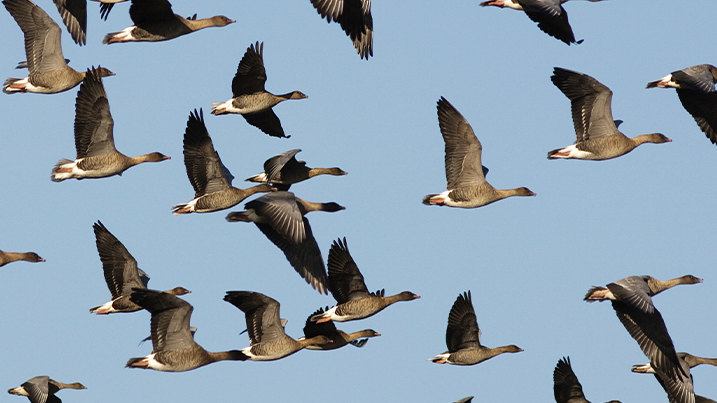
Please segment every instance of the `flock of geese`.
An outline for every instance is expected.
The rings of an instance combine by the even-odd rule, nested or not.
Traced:
[[[337,329],[334,323],[369,318],[396,302],[416,300],[420,296],[408,290],[388,297],[383,290],[370,293],[344,239],[332,242],[326,266],[306,215],[310,211],[338,212],[345,208],[337,203],[314,203],[296,197],[288,188],[317,175],[347,175],[341,168],[310,168],[296,158],[297,148],[267,159],[263,172],[246,179],[260,184],[243,190],[232,186],[233,177],[213,146],[201,109],[189,114],[184,137],[184,164],[195,198],[172,207],[173,214],[206,213],[229,209],[257,193],[264,194],[246,203],[244,211],[228,213],[228,222],[251,222],[282,251],[295,271],[320,294],[332,293],[337,305],[318,309],[307,317],[303,338],[294,339],[286,334],[278,300],[255,291],[228,291],[223,299],[243,312],[251,345],[240,350],[209,352],[196,343],[190,322],[193,306],[178,297],[191,292],[182,286],[165,291],[147,290],[149,278],[126,248],[99,220],[94,225],[96,244],[112,300],[89,311],[98,315],[146,310],[151,313],[152,352],[148,356],[128,359],[126,367],[175,372],[192,370],[217,361],[267,361],[281,359],[302,349],[331,350],[350,344],[359,347],[380,334],[370,328],[349,334]],[[31,0],[3,0],[3,4],[25,34],[26,61],[17,65],[30,71],[26,79],[8,78],[2,88],[6,94],[32,92],[49,94],[66,91],[80,84],[75,107],[75,160],[61,159],[52,170],[51,181],[115,176],[140,163],[166,161],[169,157],[157,151],[132,158],[119,152],[114,145],[112,116],[102,79],[115,74],[100,66],[80,73],[69,67],[60,47],[61,28]],[[621,323],[636,341],[650,363],[633,367],[634,372],[653,373],[673,403],[714,402],[695,395],[689,368],[703,363],[717,365],[717,359],[707,359],[676,351],[660,313],[651,302],[653,296],[676,285],[701,283],[701,279],[688,275],[664,282],[648,276],[631,276],[588,291],[584,301],[610,301]],[[612,91],[591,76],[562,68],[555,68],[551,81],[570,101],[576,136],[575,144],[548,152],[548,159],[605,160],[623,156],[642,144],[671,142],[663,133],[652,133],[630,138],[620,132],[611,112]],[[485,180],[488,169],[481,164],[482,147],[466,118],[443,96],[437,103],[438,122],[445,144],[446,192],[424,196],[423,204],[467,208],[480,207],[511,196],[536,196],[529,188],[496,189]],[[211,115],[241,114],[248,123],[272,137],[288,137],[272,107],[286,100],[308,98],[299,90],[277,96],[266,91],[262,42],[249,45],[232,80],[232,99],[211,104]],[[170,40],[208,27],[221,27],[236,22],[222,15],[204,19],[176,16],[167,0],[132,0],[129,13],[135,25],[105,36],[103,43]],[[470,291],[460,293],[449,313],[446,334],[447,351],[429,359],[438,364],[475,365],[501,354],[523,352],[515,344],[491,348],[482,345]],[[647,88],[676,88],[680,101],[709,139],[717,145],[717,100],[714,87],[717,80],[717,68],[704,64],[676,71],[659,80],[648,83]],[[339,23],[363,60],[373,55],[373,27],[370,0],[310,0],[323,19]],[[567,0],[487,0],[480,5],[522,9],[544,32],[568,44],[577,43],[562,5]],[[559,359],[554,372],[554,392],[557,403],[587,402],[568,358]],[[53,394],[62,389],[85,389],[80,383],[66,384],[38,375],[8,393],[27,396],[33,403],[59,401]],[[80,45],[86,43],[86,0],[54,0],[70,35]],[[16,261],[44,262],[37,253],[0,252],[0,266]],[[106,19],[114,4],[127,0],[101,0],[101,17]]]

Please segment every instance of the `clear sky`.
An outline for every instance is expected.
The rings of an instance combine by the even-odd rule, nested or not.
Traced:
[[[192,401],[327,402],[451,402],[472,394],[477,402],[553,402],[552,373],[559,358],[569,355],[589,401],[668,401],[654,377],[630,373],[631,366],[647,360],[608,305],[581,301],[587,289],[633,275],[649,274],[663,280],[691,273],[705,279],[704,284],[677,287],[654,298],[678,351],[715,358],[715,251],[717,151],[682,107],[674,90],[645,89],[646,83],[693,64],[714,63],[714,0],[569,2],[564,5],[580,45],[567,46],[543,33],[522,11],[480,7],[478,1],[375,1],[372,7],[375,33],[373,58],[361,61],[339,25],[322,20],[308,0],[173,2],[176,14],[201,18],[221,14],[238,21],[228,27],[208,29],[164,43],[100,44],[105,34],[131,26],[127,3],[115,5],[107,22],[99,20],[99,4],[89,1],[87,46],[77,47],[63,28],[63,52],[77,71],[102,64],[117,74],[104,80],[114,122],[116,148],[129,156],[160,150],[172,160],[130,168],[122,177],[51,183],[50,170],[60,158],[75,158],[73,129],[76,88],[58,95],[0,94],[3,127],[0,141],[0,250],[38,252],[47,263],[16,263],[0,268],[0,341],[3,359],[0,376],[5,391],[37,375],[86,385],[88,390],[60,392],[65,402]],[[335,301],[312,290],[292,269],[282,254],[253,224],[225,222],[226,212],[172,216],[171,206],[191,200],[194,193],[183,166],[182,139],[190,110],[203,107],[209,134],[239,188],[251,186],[241,180],[262,171],[265,159],[296,147],[310,167],[342,167],[347,177],[318,177],[291,188],[299,197],[316,202],[334,201],[347,207],[346,211],[308,215],[325,259],[332,241],[344,235],[370,290],[385,288],[388,295],[410,289],[422,299],[395,304],[372,318],[337,325],[347,332],[370,328],[382,334],[360,349],[349,346],[330,352],[303,351],[276,362],[220,362],[182,374],[123,368],[129,358],[150,354],[151,343],[137,344],[150,333],[148,312],[97,317],[87,310],[109,300],[91,225],[99,219],[122,242],[151,277],[150,289],[167,289],[182,285],[193,292],[183,298],[194,306],[195,341],[211,352],[248,347],[243,313],[221,299],[228,290],[259,291],[279,300],[288,335],[299,337],[308,314]],[[613,90],[613,113],[627,136],[661,131],[674,142],[640,147],[624,157],[604,162],[546,160],[547,151],[575,143],[569,101],[549,80],[555,65],[589,74]],[[483,146],[483,164],[491,169],[487,179],[497,188],[529,187],[538,197],[507,199],[479,209],[453,209],[421,205],[422,196],[445,190],[444,150],[436,115],[436,101],[443,95],[469,120]],[[210,104],[231,98],[231,80],[248,45],[263,40],[268,91],[280,94],[300,89],[309,99],[283,102],[274,109],[290,139],[270,138],[238,116],[211,116]],[[432,364],[427,359],[444,351],[447,315],[458,294],[471,289],[484,346],[515,344],[526,350],[469,367]],[[4,8],[0,10],[2,78],[24,75],[13,67],[25,57],[21,30]],[[693,371],[696,393],[717,400],[716,369],[699,367]],[[55,21],[62,21],[51,0],[37,0]],[[5,394],[0,401],[20,401]]]

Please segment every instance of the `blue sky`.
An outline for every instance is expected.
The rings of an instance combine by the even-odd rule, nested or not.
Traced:
[[[131,26],[127,3],[115,6],[107,22],[100,21],[98,3],[89,3],[87,47],[77,47],[63,28],[63,52],[77,71],[100,64],[118,74],[104,80],[109,99],[117,149],[130,156],[158,151],[173,157],[170,161],[133,167],[120,177],[52,183],[49,172],[59,158],[75,158],[73,127],[76,89],[57,95],[0,95],[4,129],[0,141],[0,250],[38,252],[47,263],[15,263],[0,269],[3,364],[0,379],[7,390],[36,375],[46,375],[64,382],[82,382],[88,390],[60,392],[66,402],[181,401],[243,401],[342,402],[389,401],[451,402],[472,394],[477,402],[553,401],[552,372],[559,358],[568,355],[589,401],[668,401],[654,377],[629,373],[631,365],[647,360],[607,305],[582,302],[587,289],[640,273],[664,279],[690,274],[706,279],[703,284],[678,287],[655,298],[678,351],[716,358],[714,245],[717,151],[681,105],[674,90],[645,89],[646,83],[688,66],[711,62],[714,5],[712,0],[632,2],[613,0],[597,3],[574,1],[564,4],[580,46],[568,46],[546,35],[520,11],[479,7],[478,1],[376,1],[372,6],[375,34],[373,59],[361,61],[339,25],[323,21],[308,1],[174,2],[175,13],[202,18],[222,14],[238,22],[227,27],[208,29],[167,42],[100,45],[105,34]],[[183,165],[182,138],[190,110],[203,107],[209,134],[239,188],[251,186],[241,180],[261,171],[265,158],[299,147],[299,157],[313,167],[339,166],[350,174],[342,177],[318,177],[291,188],[300,198],[320,202],[335,201],[348,209],[334,214],[313,213],[308,217],[325,259],[332,241],[344,235],[370,290],[385,288],[388,295],[410,289],[422,299],[397,304],[369,319],[338,325],[347,332],[370,328],[382,334],[360,349],[349,346],[330,352],[303,351],[277,362],[221,362],[183,374],[124,369],[127,359],[148,355],[151,344],[137,345],[149,332],[148,312],[96,317],[87,310],[109,300],[91,225],[99,219],[124,244],[151,278],[150,289],[189,288],[197,342],[210,352],[248,347],[243,313],[221,299],[227,290],[253,290],[278,299],[289,336],[300,337],[306,316],[334,301],[313,291],[254,225],[225,222],[226,212],[173,217],[170,208],[194,196]],[[589,74],[613,90],[613,113],[627,136],[661,131],[674,142],[643,147],[612,161],[548,161],[546,152],[575,142],[569,101],[549,80],[555,65]],[[443,142],[438,127],[435,102],[443,95],[469,120],[483,146],[483,164],[491,169],[487,179],[497,188],[529,187],[538,197],[512,198],[479,209],[463,210],[421,205],[422,196],[445,190]],[[210,116],[210,104],[230,99],[232,78],[248,45],[263,40],[268,91],[280,94],[300,89],[309,99],[282,103],[274,109],[290,139],[270,138],[237,116]],[[469,367],[432,364],[427,359],[444,351],[447,315],[458,294],[471,289],[484,346],[515,344],[526,350]],[[4,8],[0,14],[4,77],[19,77],[14,65],[25,58],[21,30]],[[717,399],[713,369],[697,367],[693,372],[697,394]],[[37,1],[56,22],[61,18],[50,0]]]

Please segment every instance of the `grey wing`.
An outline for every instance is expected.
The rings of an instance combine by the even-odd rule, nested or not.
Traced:
[[[48,398],[53,397],[49,392],[49,376],[39,376],[31,379],[27,381],[21,385],[25,390],[28,394],[28,397],[31,403],[39,403],[56,402],[60,400],[52,400]]]
[[[467,348],[476,348],[480,347],[480,333],[471,299],[470,290],[468,292],[458,296],[449,314],[446,335],[446,342],[449,352],[453,352]]]
[[[75,42],[80,45],[86,44],[87,16],[87,0],[53,0],[58,9],[59,12],[68,31]]]
[[[192,305],[174,295],[158,291],[134,288],[130,300],[152,313],[151,322],[151,334],[154,353],[161,351],[190,348],[196,346],[190,328],[190,320],[193,309]]]
[[[569,403],[586,402],[584,394],[581,385],[571,367],[569,356],[568,358],[559,359],[553,374],[554,382],[554,395],[557,403]]]
[[[148,286],[148,281],[149,283],[150,278],[142,269],[138,268],[138,271],[140,279],[145,288]]]
[[[150,280],[142,270],[141,274],[137,266],[137,262],[124,246],[114,235],[110,233],[102,223],[98,221],[93,227],[96,239],[96,245],[103,267],[104,275],[106,283],[114,299],[124,295],[130,295],[132,292],[132,288],[146,288],[146,281]]]
[[[251,345],[264,342],[270,342],[276,340],[286,337],[279,314],[280,304],[272,298],[258,292],[240,291],[230,291],[225,295],[224,300],[234,305],[245,313],[247,330],[251,341]]]
[[[607,285],[607,287],[619,301],[624,302],[646,314],[653,314],[655,309],[650,295],[651,291],[645,279],[640,276],[630,276],[614,282]]]
[[[677,93],[682,104],[686,111],[691,115],[698,125],[712,143],[717,144],[717,92],[705,92],[689,89],[677,89]]]
[[[300,149],[293,149],[271,158],[267,160],[264,164],[264,171],[266,174],[268,184],[271,183],[274,178],[289,161],[293,159],[295,161],[295,155],[302,150]]]
[[[55,71],[67,67],[61,48],[61,29],[41,8],[30,1],[24,0],[5,0],[3,3],[20,27],[24,34],[26,56],[30,75]]]
[[[445,143],[445,164],[447,184],[447,190],[478,185],[485,181],[485,177],[481,163],[482,146],[467,121],[445,98],[441,97],[437,104],[439,124]]]
[[[204,122],[203,112],[200,108],[199,114],[196,109],[189,115],[184,137],[184,159],[187,175],[195,191],[195,198],[200,196],[229,188],[233,177],[222,163],[214,147]]]
[[[330,249],[328,259],[328,276],[329,288],[334,298],[339,304],[354,300],[362,299],[369,296],[369,292],[365,284],[363,276],[359,270],[357,265],[351,256],[347,246],[345,237],[343,240],[334,241]]]
[[[246,209],[254,209],[258,215],[266,219],[267,224],[271,226],[275,231],[288,241],[296,245],[301,244],[307,238],[303,217],[296,201],[294,194],[290,192],[280,191],[276,191],[265,195],[257,199],[251,201],[245,204]]]
[[[655,374],[658,380],[668,395],[669,401],[672,403],[696,403],[696,396],[694,395],[693,384],[689,366],[682,358],[680,361],[682,372],[678,372],[678,377],[671,377],[661,376],[659,373]]]
[[[242,115],[249,124],[255,126],[268,135],[282,138],[291,136],[286,136],[282,127],[279,119],[271,108],[264,111]]]
[[[611,111],[612,91],[608,88],[590,76],[577,72],[560,68],[555,68],[551,80],[571,101],[572,116],[578,142],[620,134],[615,125]]]
[[[518,3],[523,6],[525,12],[532,21],[536,22],[541,30],[551,36],[568,44],[576,42],[572,29],[569,23],[567,13],[561,5],[560,0],[518,0]]]
[[[317,10],[322,17],[322,18],[326,18],[328,22],[335,20],[342,14],[344,7],[344,0],[311,0],[312,4]],[[369,3],[369,8],[370,6],[370,0]]]
[[[691,89],[706,93],[715,92],[715,79],[711,71],[712,65],[703,64],[686,68],[672,73],[672,80],[679,84],[682,89]]]
[[[94,70],[88,70],[78,93],[76,101],[76,113],[74,127],[77,159],[93,156],[116,153],[113,137],[113,127],[114,123],[110,112],[108,99],[98,71]]]

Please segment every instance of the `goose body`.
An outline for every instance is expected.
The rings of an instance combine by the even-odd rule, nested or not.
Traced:
[[[373,22],[371,12],[371,0],[311,0],[312,4],[319,14],[330,23],[334,21],[341,25],[346,34],[352,41],[355,48],[361,59],[368,60],[369,56],[373,56]]]
[[[145,162],[160,162],[170,158],[157,152],[134,157],[129,157],[117,151],[114,144],[113,133],[114,122],[110,113],[108,99],[98,71],[94,69],[88,71],[78,93],[76,102],[75,131],[75,143],[77,156],[76,160],[61,159],[53,168],[51,176],[52,181],[57,182],[72,178],[82,179],[87,178],[102,178],[121,174],[130,167]]]
[[[369,293],[364,281],[364,278],[350,254],[345,238],[333,242],[328,256],[329,288],[333,297],[337,301],[337,305],[321,313],[316,313],[310,317],[310,321],[320,323],[331,321],[343,322],[367,318],[376,314],[392,304],[401,301],[410,301],[421,297],[409,291],[386,297],[383,289],[374,293]]]
[[[134,288],[130,300],[151,313],[151,335],[153,347],[152,353],[144,357],[130,359],[125,367],[134,368],[150,369],[167,372],[181,372],[195,369],[211,363],[226,360],[242,360],[242,352],[235,350],[220,352],[208,352],[194,341],[190,326],[190,321],[193,308],[190,304],[174,295],[158,291]]]
[[[256,182],[269,183],[281,190],[288,191],[291,185],[306,180],[315,176],[325,174],[337,176],[348,174],[346,172],[337,167],[329,168],[310,168],[306,166],[306,162],[296,160],[295,155],[302,150],[294,149],[268,159],[264,164],[264,172],[258,174],[246,179],[246,181]]]
[[[8,252],[0,251],[0,267],[13,262],[17,261],[38,262],[45,262],[45,259],[41,258],[37,253],[33,252],[26,252],[22,253],[16,252]]]
[[[284,132],[279,119],[273,111],[272,107],[280,102],[291,99],[306,99],[306,95],[298,91],[280,95],[275,95],[265,90],[265,83],[267,78],[263,60],[263,43],[251,44],[240,61],[236,74],[232,82],[232,88],[233,98],[225,102],[217,102],[212,104],[212,114],[219,115],[230,113],[242,115],[248,123],[258,128],[268,135],[276,137],[287,137]]]
[[[447,190],[439,194],[429,194],[423,198],[423,204],[467,208],[481,207],[510,196],[535,196],[535,193],[524,187],[513,189],[496,189],[486,181],[485,176],[489,170],[481,165],[482,146],[468,122],[445,98],[441,97],[437,104],[439,125],[445,144],[445,167],[447,183]]]
[[[310,319],[315,315],[319,315],[325,312],[327,309],[320,308],[308,317],[304,329],[304,336],[298,340],[301,340],[321,335],[328,337],[332,342],[320,345],[310,345],[305,348],[315,350],[331,350],[343,347],[348,344],[358,347],[362,347],[367,343],[368,338],[380,336],[380,334],[371,329],[367,329],[351,333],[347,333],[341,330],[337,329],[332,321],[327,321],[322,323],[318,323]]]
[[[312,203],[298,198],[291,192],[279,191],[266,194],[245,204],[246,211],[229,213],[226,218],[228,222],[254,222],[257,227],[270,241],[280,248],[292,266],[302,278],[320,293],[327,293],[327,286],[326,271],[321,253],[312,232],[309,222],[304,216],[308,211],[317,211],[336,212],[346,208],[335,203]]]
[[[175,14],[170,3],[166,0],[133,0],[129,12],[131,18],[135,25],[129,27],[119,32],[110,33],[105,36],[103,43],[107,44],[127,42],[153,42],[170,40],[208,27],[222,27],[236,22],[224,16],[215,16],[210,18],[198,19],[194,18],[188,19]]]
[[[481,345],[480,340],[481,331],[478,327],[474,309],[472,304],[470,291],[459,296],[453,305],[449,315],[446,336],[447,351],[430,359],[433,363],[460,365],[474,365],[487,360],[503,353],[514,353],[520,352],[524,350],[514,345],[491,348]]]
[[[61,401],[55,395],[58,391],[64,389],[85,389],[87,388],[80,383],[73,383],[67,384],[50,379],[48,376],[36,376],[25,382],[20,386],[9,390],[8,393],[16,395],[28,397],[31,403],[56,403]]]
[[[693,118],[705,135],[712,143],[717,145],[717,93],[714,88],[717,81],[717,67],[707,64],[702,64],[675,71],[659,80],[648,83],[646,88],[675,88],[679,98],[684,108]]]
[[[645,134],[633,138],[629,138],[619,131],[611,113],[612,91],[607,87],[588,75],[561,68],[555,68],[551,80],[571,101],[572,116],[577,138],[576,143],[561,149],[552,150],[548,154],[548,159],[567,159],[606,160],[618,157],[628,153],[638,146],[645,143],[659,143],[671,142],[669,138],[660,133]]]
[[[258,292],[242,291],[228,291],[224,299],[244,312],[251,345],[241,350],[242,360],[263,361],[270,361],[280,359],[295,353],[300,350],[309,346],[330,343],[330,339],[324,335],[318,335],[314,337],[299,340],[295,340],[287,335],[281,322],[279,310],[280,305],[276,300]]]
[[[122,243],[112,234],[108,230],[100,221],[93,225],[97,248],[103,267],[105,281],[113,299],[102,305],[90,309],[90,313],[101,315],[122,312],[133,312],[143,309],[140,305],[133,302],[130,298],[133,289],[146,289],[150,277],[137,266],[137,262]],[[176,287],[165,292],[174,295],[183,295],[191,292],[183,287]]]
[[[26,63],[19,64],[28,68],[28,77],[22,79],[18,78],[7,78],[3,85],[3,91],[7,94],[31,92],[49,94],[66,91],[78,85],[85,78],[86,72],[78,72],[68,66],[62,52],[61,43],[61,29],[42,9],[30,0],[4,0],[3,3],[22,30],[25,38],[25,45]],[[103,77],[115,75],[106,68],[99,68],[97,74]]]
[[[272,190],[271,186],[265,184],[246,189],[241,189],[231,186],[233,176],[223,164],[213,144],[205,125],[202,110],[198,114],[196,110],[189,117],[184,137],[184,159],[187,175],[195,191],[195,198],[187,203],[173,206],[173,215],[186,214],[194,212],[203,213],[218,211],[229,208],[234,206],[253,194],[259,192],[268,192]]]

